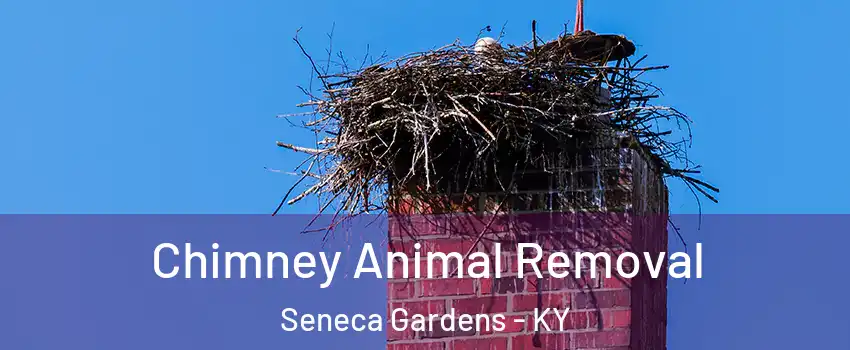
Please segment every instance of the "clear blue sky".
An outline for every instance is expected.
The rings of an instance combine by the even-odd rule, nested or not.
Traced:
[[[294,178],[265,171],[264,167],[290,169],[298,159],[274,146],[274,140],[301,140],[307,136],[274,115],[296,111],[295,104],[303,100],[295,85],[308,83],[310,70],[290,39],[298,27],[305,27],[301,37],[318,56],[327,47],[325,34],[336,24],[335,47],[355,57],[363,54],[367,46],[393,56],[440,45],[458,38],[470,44],[482,27],[507,25],[507,42],[517,43],[529,37],[531,19],[537,19],[544,37],[554,37],[574,15],[574,1],[516,3],[507,1],[333,1],[311,2],[263,1],[32,1],[0,2],[0,158],[3,164],[0,174],[0,213],[269,213]],[[848,3],[840,1],[679,1],[634,1],[588,0],[586,24],[597,32],[625,33],[639,45],[639,54],[649,54],[649,64],[671,64],[671,70],[650,76],[667,93],[665,100],[695,118],[695,141],[691,156],[705,166],[706,178],[722,188],[720,205],[705,205],[707,213],[850,213],[850,186],[846,183],[845,142],[850,119],[841,107],[847,71],[836,65],[848,51],[845,45]],[[697,207],[683,186],[671,185],[673,212],[694,213]],[[301,206],[289,212],[310,212],[314,206]]]

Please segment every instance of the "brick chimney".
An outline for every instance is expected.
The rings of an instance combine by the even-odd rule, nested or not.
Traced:
[[[485,188],[467,195],[434,194],[446,206],[436,206],[431,202],[399,195],[390,216],[389,251],[405,251],[412,257],[415,243],[420,243],[422,259],[409,264],[410,277],[388,279],[388,312],[401,307],[411,313],[442,314],[453,308],[457,314],[506,314],[504,331],[447,331],[437,322],[433,331],[396,331],[387,324],[387,350],[531,350],[535,349],[638,350],[666,349],[666,262],[660,279],[650,279],[645,267],[629,281],[618,277],[615,269],[611,277],[556,278],[516,273],[516,242],[535,242],[541,244],[547,252],[604,251],[616,253],[631,251],[642,257],[643,251],[655,255],[667,249],[667,190],[656,166],[639,152],[616,141],[606,147],[586,148],[562,157],[561,164],[529,165],[509,191]],[[495,242],[502,243],[501,278],[428,279],[424,254],[430,251],[466,253],[480,251],[495,257],[492,247]],[[569,308],[565,332],[534,332],[532,311],[539,307]],[[415,264],[419,264],[424,278],[412,278]],[[437,274],[442,272],[442,266],[433,266]],[[546,321],[557,323],[552,314]],[[394,271],[401,271],[402,266],[394,266]]]

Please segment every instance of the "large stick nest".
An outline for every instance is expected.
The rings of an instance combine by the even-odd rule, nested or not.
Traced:
[[[492,46],[477,54],[472,47],[455,43],[436,49],[353,69],[341,59],[334,65],[342,68],[335,73],[319,67],[295,37],[323,86],[317,93],[303,88],[310,100],[299,106],[312,108],[302,125],[318,135],[316,145],[308,147],[279,142],[279,146],[306,154],[306,159],[295,171],[300,177],[281,203],[293,204],[314,195],[321,199],[321,210],[349,215],[384,210],[390,195],[456,194],[496,188],[509,192],[527,167],[554,169],[555,159],[616,137],[618,147],[638,149],[665,176],[683,179],[690,189],[714,201],[713,193],[718,189],[692,177],[699,167],[689,161],[685,151],[690,141],[689,118],[673,108],[651,103],[660,95],[659,89],[640,78],[645,72],[663,69],[667,66],[641,67],[642,58],[632,63],[626,56],[611,62],[605,59],[617,56],[622,47],[608,48],[595,57],[580,57],[573,44],[593,34],[565,35],[548,43],[534,41],[518,46]],[[610,91],[610,98],[599,97],[603,89]]]

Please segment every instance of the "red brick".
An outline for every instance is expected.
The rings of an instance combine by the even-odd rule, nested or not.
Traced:
[[[609,289],[625,289],[630,288],[631,284],[631,279],[624,278],[616,274],[612,274],[611,278],[604,278],[602,282],[602,288]]]
[[[526,335],[514,336],[511,341],[512,345],[512,350],[561,350],[570,349],[570,335],[567,333],[548,333],[548,334],[539,334],[540,347],[536,347],[533,341],[535,335]]]
[[[502,277],[497,279],[494,278],[482,279],[481,284],[482,285],[481,292],[482,295],[493,294],[498,294],[519,293],[523,292],[525,288],[525,284],[523,278],[509,277]]]
[[[415,282],[391,282],[387,284],[388,290],[388,296],[390,300],[408,299],[414,297],[415,291]]]
[[[406,239],[401,241],[396,240],[392,241],[387,244],[387,252],[394,252],[403,253],[412,259],[415,248],[415,244],[418,243],[412,240]]]
[[[476,297],[452,300],[452,306],[457,313],[478,314],[483,314],[502,313],[507,312],[507,297],[503,296],[489,296],[485,297]]]
[[[464,256],[470,249],[473,245],[474,241],[469,239],[443,238],[435,239],[424,239],[417,241],[420,245],[419,253],[421,258],[426,258],[428,252],[439,252],[447,254],[454,252]],[[412,240],[407,240],[403,241],[394,241],[388,244],[388,251],[393,252],[404,252],[411,260],[414,256],[416,251],[415,246],[416,242]]]
[[[500,272],[504,275],[509,274],[515,272],[515,270],[511,270],[512,262],[515,257],[508,253],[503,253],[501,256],[500,268]],[[492,255],[490,258],[492,260],[495,258]],[[504,250],[504,245],[502,245]],[[492,263],[495,264],[495,262]]]
[[[489,321],[482,320],[478,320],[477,323],[477,328],[480,336],[481,335],[486,335],[495,333],[494,326],[495,328],[494,323],[491,316],[490,318],[489,316]]]
[[[416,343],[392,343],[388,344],[388,350],[445,350],[445,344],[442,342],[418,342]]]
[[[414,314],[420,314],[424,315],[435,314],[444,314],[446,310],[445,300],[432,300],[430,301],[414,301],[394,302],[390,303],[388,310],[388,317],[390,317],[393,311],[400,308],[407,311],[407,317],[410,317]]]
[[[449,279],[434,279],[421,281],[421,287],[420,296],[426,297],[439,296],[448,296],[471,295],[475,293],[475,288],[474,279],[463,279],[451,278]]]
[[[521,332],[525,330],[525,322],[514,322],[525,317],[526,316],[508,315],[503,320],[505,326],[503,330],[496,333],[516,333]]]
[[[391,275],[388,273],[385,277],[388,279],[409,279],[414,277],[413,262],[409,261],[409,259],[406,263],[401,259],[393,259],[388,263],[391,264]],[[406,276],[405,274],[405,264],[408,268]]]
[[[422,215],[388,215],[388,230],[391,238],[411,239],[438,234],[439,228],[443,225],[438,219],[432,216]]]
[[[389,324],[386,326],[387,332],[387,341],[406,340],[410,340],[415,338],[415,332],[411,328],[407,327],[402,330],[397,330]]]
[[[578,333],[574,334],[575,348],[596,348],[620,346],[628,346],[630,342],[630,335],[629,330],[612,330],[614,331],[590,332]]]
[[[473,245],[474,241],[470,240],[454,239],[435,239],[426,241],[423,245],[422,251],[426,253],[429,252],[441,252],[447,254],[454,252],[464,255],[468,252]]]
[[[395,280],[401,279],[403,280],[416,279],[416,266],[418,265],[420,270],[420,274],[419,278],[424,279],[428,278],[428,273],[429,271],[427,259],[414,260],[411,256],[407,262],[407,276],[404,275],[404,262],[400,260],[392,260],[392,278],[389,276],[386,277]],[[437,259],[433,261],[433,267],[432,269],[434,278],[441,278],[443,273],[442,268],[442,259]],[[447,273],[451,273],[455,270],[451,267]]]
[[[493,278],[483,278],[478,280],[479,286],[479,290],[481,295],[485,295],[490,294],[493,289]]]
[[[528,311],[532,311],[538,307],[563,309],[570,306],[570,294],[554,292],[555,293],[542,293],[540,296],[540,303],[538,303],[538,293],[530,293],[513,296],[512,303],[512,311],[517,312]]]
[[[503,350],[507,349],[508,341],[508,337],[480,337],[476,338],[455,340],[451,341],[451,350]]]
[[[458,323],[460,321],[456,319],[454,325],[450,325],[448,324],[444,327],[441,319],[437,320],[434,320],[422,336],[422,338],[445,338],[456,337],[471,336],[476,334],[476,330],[473,324],[465,324],[462,330]]]
[[[535,292],[544,290],[545,288],[543,279],[541,279],[536,276],[529,275],[525,276],[526,284],[525,292]]]
[[[606,329],[621,328],[628,328],[631,324],[631,310],[627,309],[622,310],[593,310],[589,312],[590,316],[590,327],[595,328],[601,327]],[[599,324],[599,316],[602,316],[603,323]]]
[[[631,295],[629,290],[607,290],[603,291],[598,290],[581,293],[576,293],[573,297],[573,309],[601,309],[619,307],[627,307],[631,305]]]
[[[583,274],[580,278],[576,278],[571,275],[564,278],[554,278],[547,276],[542,279],[537,278],[537,276],[531,275],[526,276],[526,286],[525,290],[528,292],[545,291],[579,290],[597,288],[599,285],[600,279],[596,278],[592,278],[587,274]]]
[[[546,273],[548,266],[548,258],[549,254],[544,251],[543,253],[543,257],[539,260],[537,264],[531,264],[527,263],[527,262],[523,264],[523,270],[520,274],[532,273],[536,273],[533,266],[536,265],[541,273]],[[518,271],[519,260],[515,255],[511,261],[511,265],[509,271],[513,273],[519,272]],[[529,248],[524,250],[524,259],[530,259],[536,257],[536,252]]]
[[[622,217],[605,213],[583,215],[546,213],[538,215],[526,215],[519,221],[504,220],[524,227],[497,225],[490,227],[473,251],[488,251],[493,242],[502,242],[501,280],[494,276],[477,282],[466,279],[427,279],[427,253],[431,251],[464,255],[469,251],[487,221],[475,216],[442,215],[414,216],[408,221],[394,221],[390,227],[390,239],[394,246],[404,243],[403,251],[413,256],[413,235],[421,241],[421,260],[407,263],[412,278],[415,266],[421,267],[421,279],[391,279],[388,291],[391,305],[403,307],[413,313],[445,313],[447,307],[454,307],[457,314],[510,313],[502,319],[506,327],[502,332],[446,332],[442,330],[417,334],[387,332],[389,337],[404,339],[389,343],[388,350],[503,350],[509,347],[513,350],[603,350],[660,349],[665,348],[666,280],[603,278],[589,278],[589,271],[584,270],[581,277],[552,278],[548,276],[539,281],[528,273],[521,273],[519,282],[512,276],[516,271],[515,247],[517,242],[539,242],[550,253],[555,249],[566,252],[571,257],[574,250],[605,251],[613,253],[612,264],[625,247],[637,251],[666,251],[666,217],[657,225],[635,225],[643,222],[633,220],[630,213]],[[566,333],[558,333],[558,317],[551,312],[544,320],[553,328],[553,333],[543,333],[538,336],[541,347],[534,347],[531,329],[533,310],[537,307],[563,309],[570,306],[565,324]],[[664,196],[663,183],[646,183],[647,175],[642,173],[633,178],[643,181],[639,186],[626,190]],[[663,202],[653,202],[646,210],[666,210]],[[548,256],[545,252],[538,268],[547,273]],[[421,209],[429,207],[414,202],[408,205]],[[443,266],[436,266],[434,272],[440,276]],[[630,187],[632,179],[625,179],[624,187]],[[410,284],[415,287],[408,290],[400,287]],[[620,179],[615,179],[612,186],[617,185]],[[538,290],[542,302],[538,305]],[[428,337],[440,337],[440,342]],[[450,273],[456,266],[449,266]]]
[[[552,309],[543,318],[543,320],[547,326],[548,324],[549,330],[540,323],[539,328],[540,332],[558,332],[577,329],[587,329],[589,325],[588,322],[589,317],[588,313],[583,311],[575,312],[570,310],[564,318],[563,326],[560,321]],[[535,331],[535,319],[532,315],[528,317],[526,328],[530,331]],[[559,313],[563,314],[563,310],[558,310]],[[541,309],[540,313],[544,312],[545,309]]]

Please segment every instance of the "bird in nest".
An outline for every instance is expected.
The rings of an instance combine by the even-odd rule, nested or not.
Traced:
[[[474,45],[473,50],[479,61],[479,63],[486,65],[491,65],[497,63],[504,63],[504,58],[505,54],[504,50],[496,39],[489,37],[483,37],[478,39]]]

